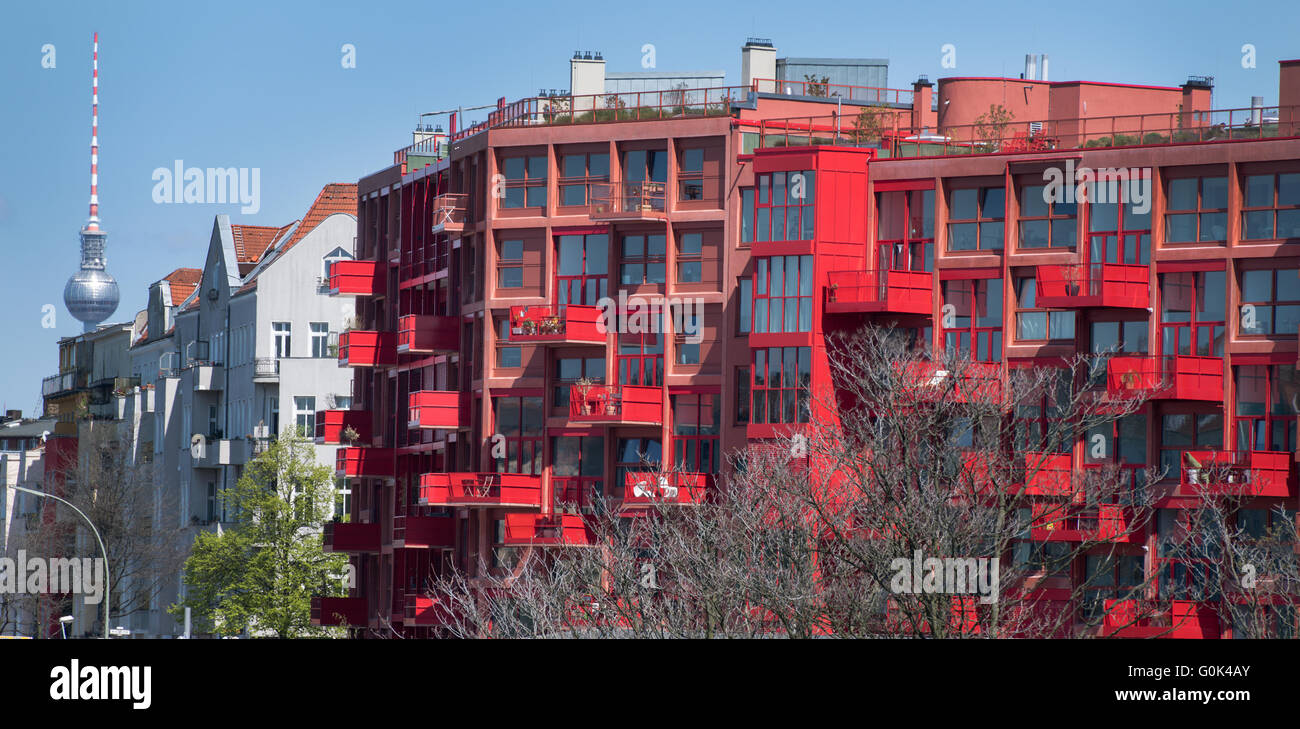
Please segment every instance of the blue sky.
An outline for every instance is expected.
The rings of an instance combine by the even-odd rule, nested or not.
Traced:
[[[355,180],[390,163],[392,151],[406,144],[418,113],[460,105],[473,106],[568,86],[568,57],[577,49],[602,51],[611,71],[640,70],[641,46],[652,42],[660,69],[725,69],[729,85],[739,83],[739,49],[748,35],[773,38],[780,56],[888,57],[890,86],[906,88],[917,75],[1017,75],[1027,52],[1050,54],[1052,80],[1080,79],[1178,85],[1190,74],[1215,76],[1215,108],[1248,106],[1251,94],[1277,103],[1277,60],[1300,57],[1294,0],[1256,3],[1249,14],[1212,2],[975,3],[749,2],[554,3],[534,2],[221,2],[219,3],[57,2],[12,4],[0,26],[0,184],[1,316],[0,402],[29,413],[38,408],[41,377],[57,372],[57,339],[81,331],[62,305],[62,285],[78,266],[78,231],[86,218],[89,189],[90,59],[92,33],[101,33],[100,214],[109,235],[109,269],[121,283],[122,301],[114,320],[128,320],[145,305],[148,284],[179,266],[200,266],[215,214],[228,213],[238,222],[279,226],[302,215],[324,183]],[[261,211],[242,217],[236,205],[154,204],[152,171],[180,160],[187,166],[261,168]],[[941,47],[956,45],[956,69],[940,68]],[[41,328],[44,304],[57,306],[57,327]],[[1243,69],[1241,46],[1256,46],[1256,69]],[[356,47],[356,69],[343,69],[341,46]],[[42,45],[55,45],[55,69],[42,68]]]

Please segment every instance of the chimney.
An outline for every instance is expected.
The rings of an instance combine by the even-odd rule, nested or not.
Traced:
[[[1254,126],[1261,126],[1263,121],[1263,114],[1264,98],[1261,96],[1252,96],[1250,106],[1251,110],[1249,123]]]
[[[929,81],[927,76],[921,75],[913,84],[913,96],[911,118],[911,126],[917,133],[924,134],[929,133],[937,127],[937,113],[933,108],[933,84]]]
[[[741,82],[742,86],[762,92],[776,92],[776,50],[770,39],[760,38],[748,38],[742,49]],[[757,79],[772,80],[757,87],[753,85]]]
[[[606,74],[605,61],[599,52],[585,51],[576,51],[571,61],[570,92],[575,97],[582,96],[595,97],[606,93]],[[581,102],[590,106],[589,102],[594,102],[594,97]]]
[[[1039,79],[1043,81],[1049,81],[1049,76],[1048,74],[1049,66],[1048,67],[1049,59],[1047,54],[1041,54],[1039,58]]]
[[[1279,94],[1278,98],[1279,136],[1296,136],[1300,127],[1300,59],[1280,61],[1279,67]]]
[[[1023,78],[1026,80],[1034,80],[1036,77],[1036,57],[1032,54],[1025,54],[1025,65]]]
[[[1211,98],[1213,86],[1213,77],[1207,76],[1189,76],[1188,81],[1182,85],[1182,95],[1181,114],[1183,126],[1187,128],[1197,128],[1207,125],[1209,121],[1209,114],[1203,112],[1208,112],[1211,108]]]

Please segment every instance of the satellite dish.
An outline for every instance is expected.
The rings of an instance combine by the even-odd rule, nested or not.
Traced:
[[[191,457],[194,459],[200,459],[205,455],[204,452],[206,444],[206,437],[202,434],[193,434],[191,441]]]

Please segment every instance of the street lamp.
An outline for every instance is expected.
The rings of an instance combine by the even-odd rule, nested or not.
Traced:
[[[66,630],[67,626],[74,622],[75,618],[72,615],[62,616],[59,620],[63,640],[67,640],[67,635]]]
[[[87,516],[77,507],[63,498],[48,493],[10,484],[6,487],[26,493],[53,499],[68,506],[84,519],[94,533],[104,559],[105,585],[103,639],[109,639],[109,621],[111,602],[111,579],[109,562],[106,550],[99,532]]]

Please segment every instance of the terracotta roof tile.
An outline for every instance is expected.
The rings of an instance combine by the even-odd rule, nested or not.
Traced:
[[[202,278],[202,270],[194,268],[178,268],[163,278],[170,282],[171,300],[171,306],[178,306],[197,288]]]
[[[280,248],[281,252],[289,249],[332,214],[343,213],[355,216],[357,211],[357,183],[330,183],[323,188],[300,224],[289,239]]]
[[[255,263],[277,237],[283,229],[278,227],[231,224],[231,228],[237,261],[241,263]]]

